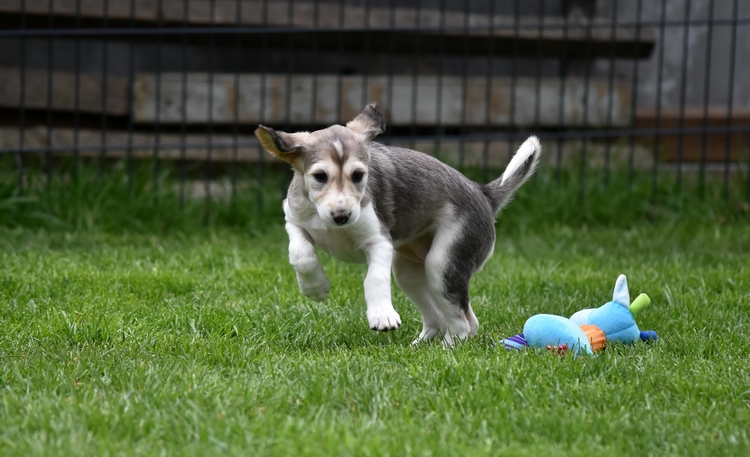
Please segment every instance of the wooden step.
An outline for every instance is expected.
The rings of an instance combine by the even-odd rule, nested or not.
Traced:
[[[561,81],[557,79],[518,78],[515,82],[509,78],[493,78],[488,98],[487,79],[482,77],[454,77],[420,76],[415,80],[410,76],[377,76],[291,75],[272,75],[242,74],[235,85],[235,74],[188,74],[186,87],[181,73],[163,73],[158,77],[154,74],[138,74],[135,81],[134,119],[139,123],[161,122],[166,124],[186,122],[193,124],[215,123],[230,124],[235,122],[234,103],[238,103],[238,122],[245,124],[266,123],[270,125],[324,125],[345,122],[356,116],[368,101],[379,101],[388,125],[412,125],[429,126],[439,124],[447,126],[558,126],[560,118]],[[628,126],[631,119],[631,93],[629,84],[616,81],[610,94],[608,80],[591,79],[587,90],[582,78],[568,78],[565,82],[563,123],[567,126]],[[160,101],[157,105],[157,79]],[[209,114],[209,97],[213,98]],[[186,97],[183,105],[183,91]]]
[[[371,52],[432,53],[460,54],[465,53],[486,55],[491,48],[494,55],[516,54],[521,58],[538,56],[580,58],[608,57],[613,54],[618,58],[647,58],[653,50],[656,35],[651,28],[619,27],[613,37],[609,22],[603,18],[594,18],[588,31],[583,18],[566,21],[562,16],[545,16],[540,27],[537,16],[509,17],[451,11],[444,13],[436,9],[366,7],[328,3],[304,1],[269,0],[242,1],[240,10],[236,0],[135,0],[134,10],[129,1],[71,0],[0,0],[0,14],[10,18],[20,14],[24,4],[27,27],[47,28],[50,9],[58,27],[73,27],[79,1],[82,27],[102,27],[101,21],[106,17],[108,27],[129,27],[132,15],[138,26],[208,26],[290,27],[317,30],[320,48],[336,49],[342,44],[345,51],[362,51],[366,41]],[[309,34],[276,34],[269,31],[266,44],[271,47],[288,45],[290,39],[295,46],[309,47],[311,40]],[[244,37],[250,43],[254,42],[252,34]],[[467,34],[463,31],[468,26],[471,31]]]

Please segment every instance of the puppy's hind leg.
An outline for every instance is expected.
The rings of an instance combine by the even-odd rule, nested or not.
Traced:
[[[470,305],[469,294],[469,283],[473,274],[480,269],[491,253],[494,245],[494,228],[490,218],[475,217],[470,223],[462,224],[458,222],[448,223],[436,233],[432,246],[425,260],[426,274],[429,290],[434,302],[443,315],[447,329],[443,337],[443,342],[446,347],[452,347],[456,341],[463,340],[476,334],[479,323]]]
[[[478,320],[471,307],[470,302],[465,313],[465,314],[470,326],[470,332],[469,336],[475,336],[478,330],[479,324]]]
[[[443,343],[445,347],[452,347],[458,341],[463,341],[473,334],[472,323],[469,322],[466,311],[469,302],[468,281],[445,281],[446,278],[433,274],[428,273],[428,286],[432,297],[438,308],[444,316],[445,324],[445,329],[443,333]],[[474,328],[478,327],[478,323],[474,316]]]
[[[411,344],[415,344],[428,341],[439,335],[445,334],[446,330],[445,322],[442,313],[436,306],[428,289],[424,263],[414,262],[396,252],[393,261],[393,271],[396,282],[400,288],[419,310],[422,316],[423,328],[419,336]]]

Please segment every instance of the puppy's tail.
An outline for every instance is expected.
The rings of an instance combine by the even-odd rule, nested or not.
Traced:
[[[505,206],[508,204],[522,184],[534,173],[540,158],[542,151],[541,144],[536,136],[531,136],[522,144],[510,162],[502,176],[484,186],[484,193],[489,197],[492,207],[496,214]]]

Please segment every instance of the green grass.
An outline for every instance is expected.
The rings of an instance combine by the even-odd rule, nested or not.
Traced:
[[[238,173],[238,187],[233,199],[226,190],[220,199],[207,202],[202,198],[190,198],[191,185],[186,186],[186,198],[180,199],[179,168],[164,162],[154,180],[152,163],[142,163],[135,167],[129,187],[125,165],[120,164],[102,174],[96,164],[83,164],[75,173],[72,164],[66,164],[55,170],[50,181],[38,171],[28,169],[24,176],[24,190],[19,193],[16,176],[12,171],[12,163],[0,155],[0,227],[42,228],[57,231],[90,231],[114,233],[150,233],[193,232],[202,226],[259,229],[282,220],[281,204],[290,175],[283,169],[269,167],[264,170],[248,170]],[[738,174],[732,175],[727,198],[723,196],[723,174],[708,174],[705,190],[699,189],[697,175],[686,173],[679,188],[674,173],[661,172],[654,192],[651,171],[637,170],[631,178],[623,165],[609,173],[609,185],[604,185],[604,170],[588,169],[582,182],[578,168],[563,168],[558,175],[553,169],[543,168],[521,189],[512,205],[504,210],[500,222],[504,230],[522,230],[528,227],[555,225],[626,228],[646,222],[671,223],[688,220],[693,224],[750,223],[750,207],[746,191],[750,177]],[[466,169],[465,174],[480,182],[485,175],[491,178],[501,176],[502,170]],[[197,182],[195,187],[202,189],[202,183]],[[229,186],[229,179],[221,181]]]
[[[149,193],[144,179],[128,201],[121,181],[94,186],[95,179],[84,175],[78,185],[50,184],[56,192],[36,191],[19,196],[5,189],[5,216],[0,227],[0,454],[5,455],[602,455],[746,455],[750,454],[750,227],[743,204],[707,196],[702,200],[666,192],[654,202],[642,202],[648,187],[614,184],[607,190],[592,190],[586,205],[576,205],[577,185],[556,186],[550,174],[541,173],[502,216],[495,254],[472,282],[472,304],[481,324],[479,336],[448,352],[439,345],[409,346],[421,327],[418,312],[394,286],[394,303],[405,324],[397,331],[381,335],[367,329],[362,289],[365,267],[343,264],[321,255],[333,289],[326,303],[313,303],[300,295],[286,257],[286,237],[273,204],[280,193],[275,183],[264,188],[270,204],[253,207],[254,195],[240,197],[249,206],[234,214],[217,202],[207,227],[200,224],[204,202],[188,201],[180,211],[173,193]],[[646,291],[653,305],[637,317],[641,328],[657,330],[660,340],[652,345],[612,346],[599,356],[574,359],[546,353],[508,352],[494,345],[499,339],[519,332],[528,316],[541,312],[565,315],[609,301],[617,274],[627,273],[632,296]]]

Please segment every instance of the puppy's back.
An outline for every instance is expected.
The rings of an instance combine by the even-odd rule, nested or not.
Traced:
[[[426,154],[409,149],[385,146],[372,142],[368,183],[368,195],[381,219],[389,229],[394,243],[412,238],[434,229],[441,219],[446,217],[446,211],[461,211],[462,217],[480,220],[491,218],[494,222],[494,214],[488,197],[482,190],[482,186],[470,180],[453,168]]]

